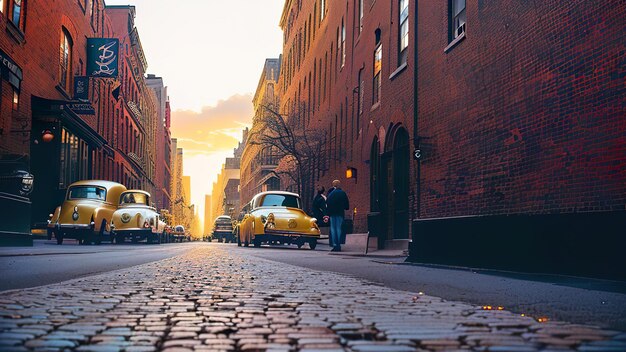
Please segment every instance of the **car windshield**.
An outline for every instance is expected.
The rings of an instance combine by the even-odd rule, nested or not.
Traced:
[[[292,195],[272,194],[268,194],[263,198],[261,206],[263,207],[280,206],[295,208],[300,208],[300,201],[298,197]]]
[[[106,189],[102,187],[92,186],[74,186],[69,189],[67,200],[84,199],[89,199],[105,201],[106,197]]]
[[[131,204],[135,204],[148,205],[149,203],[149,198],[146,194],[137,192],[132,192],[134,193],[125,193],[121,196],[120,205]]]

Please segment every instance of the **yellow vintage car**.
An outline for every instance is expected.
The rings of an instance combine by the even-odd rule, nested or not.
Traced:
[[[155,208],[151,206],[151,195],[147,192],[140,190],[129,190],[122,193],[119,199],[119,206],[112,216],[111,225],[112,237],[116,243],[124,243],[128,238],[134,243],[145,240],[149,243],[153,243],[158,244],[165,241],[166,234],[165,229],[166,225]]]
[[[49,239],[55,238],[58,245],[62,244],[65,238],[77,239],[80,244],[94,243],[99,244],[103,240],[107,239],[110,234],[110,228],[111,218],[118,206],[119,198],[122,192],[126,191],[126,187],[121,184],[109,181],[97,180],[85,180],[72,183],[67,190],[65,199],[61,206],[57,207],[48,222],[47,229]]]
[[[251,242],[255,247],[260,247],[262,243],[296,244],[300,249],[306,242],[314,250],[320,237],[320,232],[316,219],[308,216],[302,209],[302,204],[299,195],[294,193],[277,191],[258,193],[244,208],[245,214],[238,228],[238,245],[248,246]]]

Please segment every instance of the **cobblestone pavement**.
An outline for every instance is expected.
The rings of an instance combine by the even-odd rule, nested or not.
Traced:
[[[498,307],[478,307],[420,294],[396,290],[349,276],[311,270],[238,255],[246,251],[228,253],[215,246],[200,246],[180,256],[113,272],[31,289],[4,292],[0,297],[0,351],[118,351],[137,352],[161,350],[170,351],[394,351],[533,351],[537,350],[626,351],[626,334],[590,326],[576,325],[553,321],[539,322],[534,318],[512,313]]]

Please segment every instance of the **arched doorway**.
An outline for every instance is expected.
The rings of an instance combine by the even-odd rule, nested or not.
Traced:
[[[409,234],[408,218],[409,208],[408,196],[409,194],[409,136],[407,131],[404,127],[397,125],[389,131],[386,140],[384,152],[380,160],[380,177],[379,181],[380,197],[380,209],[382,217],[382,221],[386,229],[386,240],[401,239],[407,239]]]

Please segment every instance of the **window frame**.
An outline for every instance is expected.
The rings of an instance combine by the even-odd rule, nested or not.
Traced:
[[[25,32],[25,28],[27,5],[27,0],[8,0],[6,9],[7,19],[14,27],[18,29],[23,33]],[[19,5],[17,5],[19,8],[18,22],[16,24],[15,19],[16,1],[19,1]]]
[[[372,99],[372,106],[380,103],[381,96],[382,78],[382,58],[383,54],[382,49],[382,41],[379,40],[374,50],[373,62],[373,66]]]
[[[73,40],[70,34],[67,29],[63,27],[61,33],[60,55],[59,62],[59,86],[64,89],[67,94],[71,93],[72,87],[73,44]]]
[[[449,0],[449,9],[448,13],[449,19],[449,42],[452,42],[457,39],[463,36],[465,32],[466,23],[467,17],[466,19],[467,0]],[[463,6],[461,10],[457,10],[455,6],[458,5],[458,2],[462,2]],[[461,33],[457,34],[457,30],[462,27],[464,28]]]
[[[410,28],[409,13],[409,0],[398,0],[399,7],[398,16],[399,16],[398,35],[398,67],[406,63],[408,59],[409,37]]]

